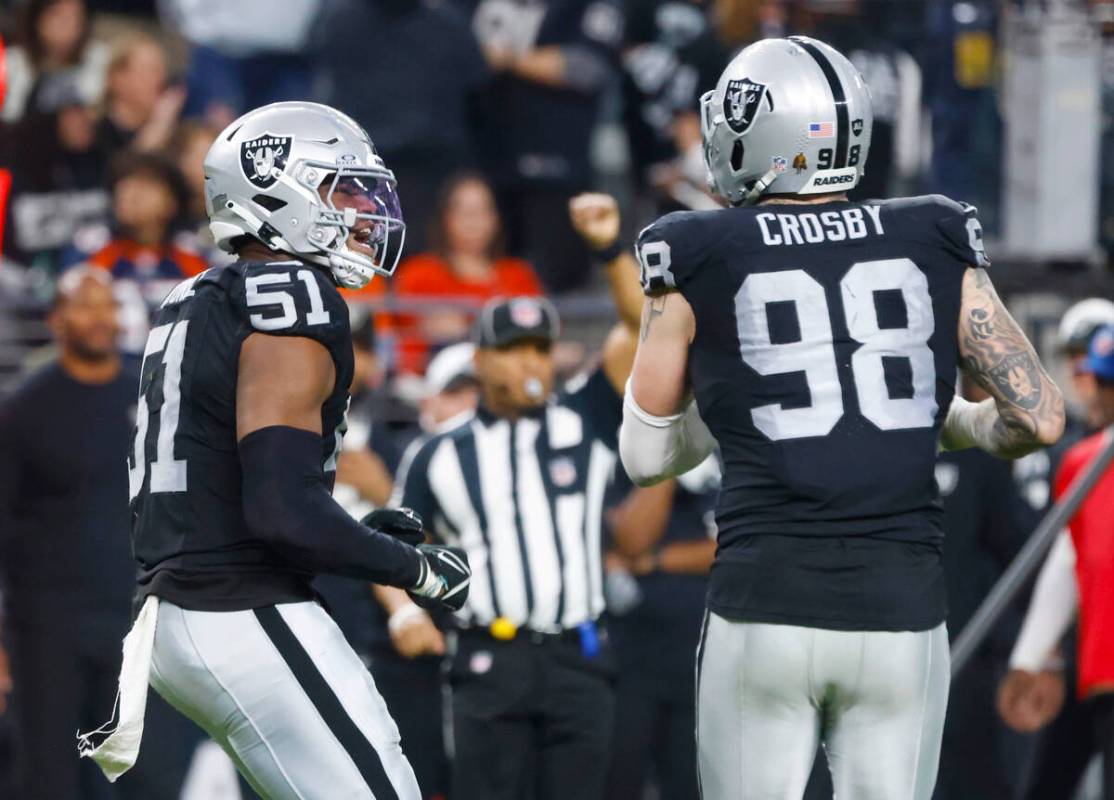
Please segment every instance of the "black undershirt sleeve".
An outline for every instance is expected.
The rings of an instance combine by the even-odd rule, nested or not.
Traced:
[[[299,566],[316,573],[333,574],[403,588],[411,588],[419,579],[421,556],[415,549],[389,536],[361,525],[337,504],[327,489],[321,462],[324,442],[319,434],[286,426],[271,426],[250,433],[239,442],[239,452],[243,475],[242,497],[245,520],[252,533]]]

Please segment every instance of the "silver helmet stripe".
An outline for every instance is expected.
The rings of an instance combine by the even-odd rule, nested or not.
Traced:
[[[806,51],[817,63],[824,75],[830,87],[835,105],[836,119],[836,147],[833,168],[837,169],[847,167],[849,136],[849,115],[846,96],[842,83],[830,61],[819,48],[812,43],[800,37],[788,37],[796,44]]]

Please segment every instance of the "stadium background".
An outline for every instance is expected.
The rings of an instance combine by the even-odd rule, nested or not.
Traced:
[[[352,297],[354,327],[375,356],[371,379],[378,421],[403,438],[415,429],[424,368],[430,354],[466,336],[470,316],[486,296],[543,291],[554,297],[565,321],[559,363],[570,373],[591,359],[614,315],[603,278],[569,229],[564,202],[588,187],[612,192],[621,200],[626,238],[667,210],[708,205],[694,136],[695,100],[715,79],[732,52],[761,37],[807,32],[848,52],[873,89],[877,127],[861,197],[940,192],[980,207],[996,284],[1063,386],[1069,382],[1067,366],[1055,349],[1062,312],[1077,299],[1114,295],[1114,1],[1047,0],[545,0],[546,13],[566,19],[546,43],[571,48],[563,81],[543,71],[530,74],[507,55],[535,47],[537,19],[509,0],[50,0],[7,1],[0,13],[8,92],[0,119],[0,399],[53,354],[45,318],[58,276],[74,265],[93,262],[115,275],[125,355],[142,351],[148,309],[176,281],[224,258],[208,241],[200,198],[200,160],[213,136],[237,114],[268,101],[302,98],[322,100],[352,114],[369,132],[398,181],[410,238],[399,273]],[[1048,458],[1040,454],[1014,464],[1010,497],[969,497],[953,518],[985,519],[985,506],[1009,502],[1005,555],[984,542],[978,525],[959,526],[957,547],[981,560],[957,578],[968,614],[1023,541],[1047,503]],[[995,762],[1013,788],[1022,781],[1031,741],[997,728],[976,759]],[[993,714],[992,682],[984,689],[954,693],[951,714],[964,719]],[[1003,670],[1022,602],[985,647],[988,670]],[[0,714],[0,777],[12,743]]]

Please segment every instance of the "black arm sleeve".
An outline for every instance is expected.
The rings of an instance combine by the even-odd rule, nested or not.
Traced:
[[[239,442],[239,451],[243,474],[242,498],[245,520],[251,532],[298,565],[310,571],[337,575],[404,588],[411,588],[419,579],[421,556],[415,549],[385,534],[368,529],[350,516],[334,501],[326,486],[321,464],[322,438],[319,434],[286,426],[271,426],[250,433]]]

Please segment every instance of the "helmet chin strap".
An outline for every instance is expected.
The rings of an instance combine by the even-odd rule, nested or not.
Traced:
[[[339,282],[347,288],[357,289],[367,285],[373,279],[376,274],[375,270],[359,260],[347,251],[347,246],[341,251],[333,251],[328,254],[328,265]],[[342,275],[347,276],[359,276],[362,280],[358,281],[346,280]]]
[[[743,198],[742,205],[747,206],[755,204],[761,196],[777,178],[781,174],[771,169],[760,178]]]

